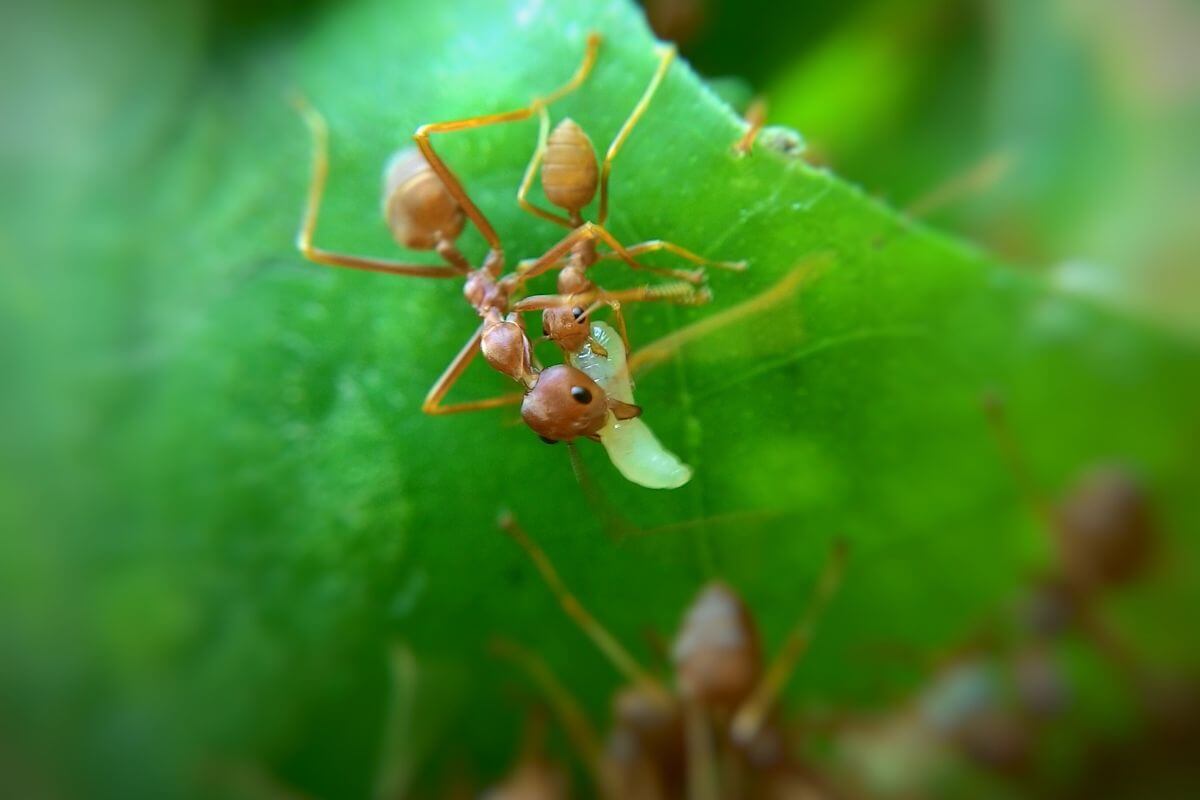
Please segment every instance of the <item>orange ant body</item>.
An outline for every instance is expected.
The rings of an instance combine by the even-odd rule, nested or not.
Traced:
[[[845,548],[839,544],[820,578],[809,607],[771,663],[764,666],[760,638],[752,617],[738,594],[721,581],[705,585],[686,614],[671,653],[675,669],[675,692],[670,690],[639,664],[569,591],[548,558],[509,514],[499,521],[503,529],[528,555],[566,613],[630,683],[613,697],[613,728],[606,748],[600,748],[585,721],[561,700],[566,691],[552,682],[544,665],[530,666],[528,657],[520,658],[544,687],[576,743],[604,798],[723,797],[721,779],[747,781],[751,796],[778,798],[813,798],[827,796],[823,781],[789,754],[782,729],[774,719],[771,709],[810,641],[817,619],[834,593],[844,568]],[[733,759],[732,773],[718,777],[714,772],[718,753]]]
[[[620,309],[621,298],[612,293],[585,305],[596,288],[587,276],[588,269],[602,259],[620,258],[633,265],[679,278],[684,283],[643,289],[652,296],[645,296],[637,289],[628,296],[630,300],[667,299],[682,303],[704,303],[712,298],[706,290],[689,290],[687,284],[699,283],[704,277],[701,271],[665,270],[637,265],[633,256],[664,250],[699,265],[742,271],[746,263],[709,260],[669,241],[651,240],[622,248],[605,228],[609,211],[609,180],[614,159],[649,106],[676,56],[675,46],[659,46],[659,63],[645,91],[608,147],[602,162],[598,162],[594,146],[583,128],[570,118],[564,118],[551,132],[546,105],[538,106],[539,124],[538,142],[517,194],[518,204],[527,212],[571,230],[567,237],[527,268],[540,272],[566,257],[557,280],[557,295],[530,297],[515,304],[518,310],[543,310],[543,332],[567,354],[578,353],[589,338],[589,314],[603,303],[612,307],[621,335],[628,351],[628,339]],[[535,175],[539,175],[546,199],[566,214],[543,209],[527,198]],[[586,221],[581,211],[600,193],[596,222]],[[563,304],[560,298],[568,296],[580,299],[584,304]],[[601,254],[595,245],[602,240],[613,249]]]
[[[420,265],[327,251],[312,244],[328,169],[327,128],[323,118],[303,100],[297,103],[314,138],[314,164],[307,205],[297,244],[303,256],[316,263],[384,273],[422,277],[465,278],[464,296],[483,322],[431,388],[422,405],[423,412],[435,415],[480,410],[520,403],[524,422],[546,441],[571,440],[580,436],[596,439],[610,416],[630,420],[641,412],[637,406],[609,396],[588,375],[567,364],[537,367],[521,314],[526,311],[543,310],[543,330],[567,352],[579,349],[588,336],[587,316],[596,307],[607,304],[618,313],[622,302],[662,301],[686,303],[707,302],[709,294],[690,285],[702,277],[696,273],[666,272],[686,277],[688,283],[608,292],[593,284],[584,273],[598,259],[615,255],[635,269],[659,270],[642,265],[601,225],[581,222],[577,211],[596,189],[596,168],[590,170],[556,148],[543,175],[553,197],[574,207],[571,233],[540,258],[522,262],[514,273],[504,274],[504,254],[498,234],[430,144],[430,135],[525,119],[539,112],[546,120],[546,107],[584,82],[594,63],[601,37],[590,34],[584,58],[573,77],[559,89],[516,111],[421,126],[413,136],[418,149],[395,153],[386,170],[382,211],[396,242],[408,248],[437,251],[445,265]],[[451,405],[441,402],[479,352],[491,366],[522,385],[524,392]],[[490,245],[480,267],[474,269],[455,245],[466,221],[468,217]],[[514,300],[528,281],[552,269],[560,269],[559,294]],[[607,178],[612,158],[649,100],[649,90],[610,149],[599,183],[603,218],[606,214]],[[669,243],[651,242],[637,246],[636,253],[666,248],[702,263],[709,263]],[[651,86],[655,89],[670,61],[663,60]],[[613,250],[603,256],[595,250],[598,239]]]
[[[1024,787],[1037,785],[1035,749],[1048,726],[1071,702],[1071,685],[1051,649],[1074,629],[1123,679],[1136,696],[1147,693],[1147,672],[1131,648],[1106,625],[1098,606],[1108,592],[1124,587],[1143,577],[1159,536],[1145,491],[1128,470],[1112,465],[1096,466],[1080,474],[1066,494],[1053,503],[1035,486],[1016,439],[1010,432],[1001,400],[988,396],[983,407],[1007,466],[1033,515],[1038,518],[1054,546],[1053,563],[1026,588],[1015,620],[996,620],[941,662],[914,702],[847,727],[842,743],[846,756],[855,763],[867,760],[873,751],[894,747],[898,740],[908,747],[912,774],[906,778],[918,784],[936,779],[950,765],[946,758],[955,752],[968,763]],[[997,627],[1012,628],[1006,641],[997,641]],[[853,764],[851,774],[866,774],[861,763]],[[1153,726],[1155,709],[1150,706],[1148,720]]]

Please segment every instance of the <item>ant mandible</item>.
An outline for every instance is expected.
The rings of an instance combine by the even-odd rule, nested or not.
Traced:
[[[382,212],[397,243],[413,249],[437,251],[445,265],[414,264],[329,251],[312,244],[328,172],[328,130],[324,118],[303,99],[296,102],[314,140],[313,170],[297,246],[304,257],[316,263],[382,273],[435,278],[465,277],[464,296],[483,321],[431,388],[422,405],[423,412],[435,415],[473,411],[521,403],[524,421],[544,439],[571,439],[581,435],[595,438],[611,413],[620,420],[639,415],[639,407],[610,397],[584,373],[565,364],[535,369],[530,344],[520,312],[511,301],[529,279],[559,266],[554,258],[544,257],[522,265],[516,272],[505,274],[503,250],[498,234],[430,144],[429,135],[530,117],[580,85],[592,70],[600,40],[599,34],[590,34],[582,62],[568,83],[522,109],[463,120],[422,125],[414,135],[418,150],[403,150],[394,155],[386,169]],[[525,392],[453,404],[441,403],[479,351],[493,368],[523,385]],[[594,287],[588,297],[612,304],[650,300],[696,302],[687,292],[651,287],[609,293]],[[481,266],[474,269],[455,244],[465,224],[464,215],[474,223],[490,246]],[[644,268],[606,231],[599,227],[573,231],[565,248],[589,236],[601,239],[633,268]],[[557,305],[570,307],[575,298],[558,298]]]

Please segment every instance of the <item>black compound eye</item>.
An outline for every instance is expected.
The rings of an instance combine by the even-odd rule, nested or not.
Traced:
[[[584,308],[576,306],[571,309],[571,313],[577,322],[582,323],[584,316]]]
[[[586,388],[579,386],[573,386],[570,391],[572,398],[578,402],[586,405],[592,401],[592,394]]]
[[[553,445],[558,443],[558,440],[553,439],[549,437],[538,435],[542,442],[549,445]]]

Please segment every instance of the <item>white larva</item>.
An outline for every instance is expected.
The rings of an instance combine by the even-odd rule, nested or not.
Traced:
[[[694,471],[663,446],[640,417],[627,420],[617,420],[610,412],[606,423],[599,433],[600,439],[614,465],[628,480],[648,488],[678,488],[689,481]],[[626,365],[627,353],[619,336],[606,322],[592,322],[592,339],[608,352],[605,357],[593,352],[590,341],[580,351],[569,356],[571,364],[585,373],[610,395],[627,403],[634,403],[631,377]]]

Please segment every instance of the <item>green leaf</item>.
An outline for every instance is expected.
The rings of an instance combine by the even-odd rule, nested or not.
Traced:
[[[14,658],[0,678],[37,763],[93,796],[158,796],[189,781],[218,794],[255,769],[317,796],[362,796],[374,784],[389,699],[389,652],[411,652],[425,700],[416,704],[418,736],[398,758],[429,775],[465,758],[480,776],[496,775],[515,749],[528,683],[486,647],[498,635],[536,649],[600,722],[619,678],[564,616],[523,555],[495,527],[500,510],[513,510],[587,606],[646,663],[656,664],[641,634],[670,635],[701,583],[719,575],[745,595],[773,647],[801,611],[835,536],[852,546],[847,577],[785,699],[790,708],[815,703],[861,708],[903,695],[920,675],[874,662],[870,648],[895,642],[930,654],[959,639],[1046,559],[1046,545],[991,437],[980,404],[988,392],[1003,399],[1036,483],[1052,496],[1090,463],[1120,457],[1144,474],[1169,530],[1196,531],[1193,485],[1200,363],[1194,345],[994,262],[985,254],[900,216],[831,175],[761,147],[744,159],[731,151],[744,126],[682,62],[674,67],[613,167],[611,231],[626,243],[662,237],[716,258],[750,260],[747,274],[713,273],[710,308],[629,307],[634,347],[759,295],[815,256],[828,263],[794,298],[699,341],[639,383],[638,400],[657,435],[697,470],[686,488],[662,493],[624,483],[598,446],[580,445],[587,473],[620,526],[586,500],[563,447],[546,448],[506,410],[456,417],[422,416],[423,394],[477,324],[455,284],[330,270],[301,261],[292,246],[308,175],[309,139],[284,98],[299,88],[330,121],[333,170],[317,243],[334,250],[398,257],[379,215],[380,169],[420,123],[512,109],[557,86],[576,68],[589,29],[605,35],[594,75],[552,111],[576,119],[603,150],[655,69],[654,39],[628,3],[456,0],[448,3],[361,2],[253,27],[190,39],[188,11],[127,12],[145,28],[96,80],[108,99],[146,79],[141,113],[86,120],[99,144],[74,192],[72,165],[60,166],[26,201],[81,219],[81,229],[52,248],[32,229],[26,256],[43,255],[5,277],[5,329],[37,349],[2,353],[28,387],[6,399],[3,515],[28,535],[0,545],[0,635]],[[441,136],[435,143],[503,237],[510,263],[544,252],[563,232],[520,211],[514,193],[536,137],[535,122]],[[1179,539],[1182,567],[1160,596],[1195,599],[1193,542]],[[512,388],[478,364],[454,395],[477,398]],[[1167,614],[1137,633],[1147,640],[1195,640]],[[633,286],[641,277],[616,264],[598,272],[605,286]],[[482,257],[483,240],[471,229],[461,240],[469,257]]]

